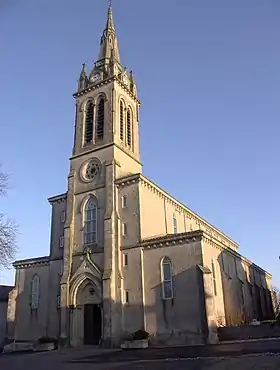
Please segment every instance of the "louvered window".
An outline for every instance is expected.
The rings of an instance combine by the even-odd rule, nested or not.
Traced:
[[[124,106],[122,100],[120,103],[120,140],[123,141],[124,139]]]
[[[97,109],[97,116],[96,135],[96,139],[98,140],[102,140],[104,136],[104,113],[105,103],[104,98],[101,98],[99,101]]]
[[[131,111],[129,108],[127,111],[127,145],[130,149],[132,145],[132,124],[131,120],[132,118]]]
[[[85,143],[89,143],[92,142],[93,136],[93,119],[94,113],[93,111],[94,107],[92,101],[88,102],[86,108],[85,127],[85,137],[84,139]]]

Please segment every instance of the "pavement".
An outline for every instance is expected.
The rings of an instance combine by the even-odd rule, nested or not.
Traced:
[[[85,370],[89,369],[98,370],[145,370],[166,370],[164,369],[181,370],[186,369],[193,370],[280,370],[280,340],[263,341],[258,341],[215,345],[209,346],[188,346],[157,348],[151,348],[139,350],[107,350],[94,347],[88,347],[81,349],[68,349],[57,351],[27,354],[3,355],[0,356],[0,370],[10,369],[17,370],[35,369],[42,370],[76,370],[80,369]]]

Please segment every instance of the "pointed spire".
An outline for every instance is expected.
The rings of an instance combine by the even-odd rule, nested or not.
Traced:
[[[83,62],[81,74],[80,75],[80,79],[83,78],[85,78],[87,76],[86,71],[86,64],[84,63]]]
[[[130,87],[131,92],[136,96],[137,96],[137,89],[133,73],[132,69],[130,72],[130,76],[129,77],[131,82]]]
[[[113,20],[112,3],[113,2],[109,2],[108,12],[107,17],[106,29],[110,29],[114,31],[115,32],[114,24]]]
[[[78,89],[80,90],[84,89],[87,83],[87,76],[86,69],[86,65],[87,64],[83,63],[82,70],[80,74],[78,85]]]
[[[134,81],[134,77],[132,69],[130,72],[130,80],[132,84],[136,83]]]
[[[106,25],[101,38],[100,46],[100,50],[99,54],[98,61],[105,59],[109,60],[111,56],[112,50],[114,51],[115,59],[118,63],[120,62],[118,46],[115,29],[113,19],[113,14],[111,2],[110,1],[108,10],[107,17]]]

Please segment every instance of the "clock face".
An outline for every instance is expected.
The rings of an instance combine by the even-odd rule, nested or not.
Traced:
[[[93,75],[90,79],[91,82],[95,82],[98,81],[98,80],[100,76],[99,74],[94,74],[96,75]]]
[[[95,66],[96,64],[96,67],[100,67],[104,65],[104,60],[102,60],[97,62],[96,62]]]

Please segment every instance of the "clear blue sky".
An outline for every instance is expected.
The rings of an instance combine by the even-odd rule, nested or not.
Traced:
[[[141,154],[145,174],[192,209],[229,235],[240,244],[240,252],[274,274],[275,285],[280,286],[280,214],[280,172],[279,168],[280,148],[280,49],[279,45],[280,25],[280,0],[178,0],[174,1],[152,0],[115,0],[113,6],[122,63],[134,70],[142,104],[140,120]],[[1,58],[0,81],[0,160],[5,170],[11,174],[11,190],[7,198],[0,200],[0,209],[17,219],[20,229],[18,258],[47,255],[49,250],[50,214],[51,208],[46,198],[65,191],[73,139],[74,103],[73,95],[83,61],[90,66],[97,56],[100,37],[105,24],[107,0],[24,0],[0,0],[0,46]],[[13,271],[1,272],[0,283],[13,283]]]

